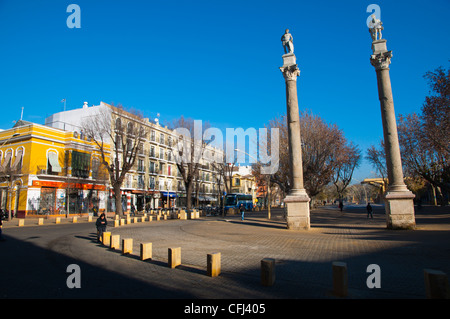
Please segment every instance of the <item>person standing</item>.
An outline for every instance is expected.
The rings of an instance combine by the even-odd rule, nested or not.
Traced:
[[[103,213],[102,213],[96,222],[97,232],[97,241],[99,242],[101,237],[102,237],[103,232],[107,231],[106,230],[107,222],[106,215]]]
[[[373,210],[371,204],[370,206],[370,202],[369,202],[366,207],[367,211],[367,218],[369,218],[369,214],[372,219],[373,219],[373,215],[372,212]]]
[[[244,203],[241,203],[239,209],[241,213],[241,218],[242,222],[244,220],[244,216],[245,208],[243,204]]]

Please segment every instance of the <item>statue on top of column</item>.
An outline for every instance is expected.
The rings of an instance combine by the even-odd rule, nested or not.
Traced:
[[[380,19],[377,19],[375,15],[376,14],[372,14],[372,19],[370,23],[369,30],[370,33],[373,41],[380,40],[381,40],[382,36],[382,32],[380,31],[384,30],[383,24]]]
[[[294,53],[293,37],[292,36],[289,32],[289,29],[286,29],[285,32],[281,38],[282,43],[285,53],[285,54],[290,53]]]

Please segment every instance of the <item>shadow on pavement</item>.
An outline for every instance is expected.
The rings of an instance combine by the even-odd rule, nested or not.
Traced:
[[[195,298],[190,293],[182,290],[171,290],[163,288],[114,272],[103,269],[82,261],[37,246],[31,243],[18,240],[4,234],[6,240],[0,243],[2,274],[0,278],[0,298],[6,299],[11,298],[15,299],[28,298],[118,298],[152,298],[156,299],[179,298]],[[81,268],[81,288],[68,288],[66,282],[71,273],[67,271],[67,265],[76,264]]]

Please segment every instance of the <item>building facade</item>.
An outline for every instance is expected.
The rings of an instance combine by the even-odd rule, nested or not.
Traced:
[[[0,185],[1,209],[22,218],[33,215],[47,215],[92,213],[106,210],[108,190],[108,180],[102,167],[100,156],[93,143],[77,133],[62,130],[38,124],[22,121],[18,121],[14,127],[0,132]]]
[[[188,195],[186,191],[183,180],[178,170],[173,151],[174,145],[178,138],[174,131],[165,126],[161,126],[158,121],[151,121],[147,118],[138,117],[128,112],[103,102],[96,106],[89,106],[86,101],[82,108],[56,113],[46,119],[45,125],[61,129],[82,133],[84,119],[95,115],[104,110],[110,110],[111,132],[116,131],[120,128],[125,128],[129,125],[141,125],[147,133],[142,140],[142,145],[139,149],[134,165],[127,174],[121,188],[122,196],[122,204],[124,211],[131,211],[132,204],[137,210],[160,208],[182,207],[186,206],[186,199]],[[206,146],[194,188],[193,193],[189,195],[193,197],[193,203],[197,206],[218,204],[220,196],[219,190],[224,188],[219,186],[222,182],[217,176],[217,172],[211,164],[214,158],[224,158],[221,150]],[[113,211],[115,210],[113,201],[109,201],[107,209]],[[115,152],[111,151],[111,160],[115,160]],[[112,197],[110,189],[110,198]]]

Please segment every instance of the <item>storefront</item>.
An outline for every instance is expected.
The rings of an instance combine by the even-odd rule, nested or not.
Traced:
[[[34,180],[28,191],[27,206],[27,215],[50,215],[73,214],[95,214],[106,210],[106,187],[103,185],[99,185],[80,183],[71,183],[52,181],[48,181]]]
[[[162,191],[160,192],[161,196],[161,207],[166,208],[176,207],[176,202],[177,194],[174,192]]]

